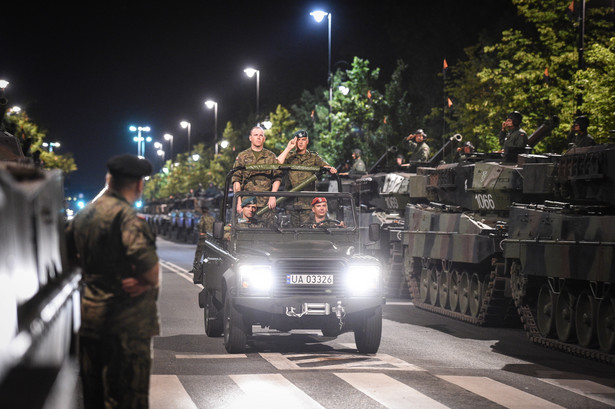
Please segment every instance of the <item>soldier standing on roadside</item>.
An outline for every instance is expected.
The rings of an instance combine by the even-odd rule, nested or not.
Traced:
[[[304,130],[300,130],[294,134],[284,151],[279,155],[277,159],[280,164],[284,164],[308,166],[315,166],[328,168],[331,174],[337,173],[337,170],[331,166],[316,153],[308,151],[307,147],[309,143],[308,133]],[[293,225],[297,226],[307,222],[310,216],[311,210],[310,200],[307,196],[300,198],[295,198],[295,208],[291,215]],[[290,188],[293,189],[312,176],[313,172],[295,171],[289,171]],[[316,190],[316,181],[303,188],[303,190],[313,191]],[[297,150],[293,153],[289,154],[293,148]]]
[[[148,408],[150,371],[152,360],[151,341],[153,336],[159,334],[159,319],[157,305],[160,278],[158,257],[156,252],[155,237],[145,220],[138,216],[133,204],[143,193],[144,176],[151,174],[152,166],[147,160],[131,155],[120,155],[111,158],[107,163],[108,171],[106,178],[108,187],[104,193],[76,214],[67,227],[67,248],[71,259],[82,267],[81,326],[79,333],[79,354],[85,409],[116,408]]]
[[[234,173],[232,177],[232,184],[234,193],[244,190],[277,192],[281,182],[281,172],[269,170],[267,171],[255,171],[239,170]],[[249,138],[251,143],[251,147],[239,153],[237,156],[233,167],[264,164],[278,164],[275,154],[269,150],[264,148],[265,137],[263,128],[256,126],[251,129]],[[275,209],[276,205],[276,198],[272,196],[268,198],[260,196],[257,199],[257,205],[259,209],[267,206],[271,209]],[[241,213],[241,207],[238,202],[237,211]]]

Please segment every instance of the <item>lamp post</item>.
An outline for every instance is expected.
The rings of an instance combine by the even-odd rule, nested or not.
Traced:
[[[259,114],[259,107],[260,79],[260,70],[259,70],[252,68],[245,68],[244,71],[248,77],[252,78],[256,73],[256,116],[258,120]]]
[[[170,142],[170,154],[171,160],[173,157],[173,135],[167,133],[163,135],[164,139]]]
[[[5,108],[8,102],[8,100],[5,96],[5,88],[9,85],[9,81],[2,79],[0,79],[0,128],[4,129],[3,122],[5,121],[3,121],[5,114],[6,109]]]
[[[190,152],[191,146],[190,141],[191,127],[191,123],[185,120],[180,122],[180,126],[185,129],[187,128],[188,146],[188,153]]]
[[[210,109],[214,108],[214,131],[215,151],[216,156],[218,153],[218,148],[217,127],[217,123],[218,107],[218,103],[214,101],[210,100],[206,100],[205,104],[208,109]]]
[[[328,18],[328,74],[329,96],[329,131],[331,131],[331,124],[332,102],[332,94],[333,96],[332,87],[331,60],[331,22],[332,16],[330,12],[326,12],[318,10],[310,13],[319,24],[323,19],[326,15]]]
[[[55,147],[59,147],[62,145],[58,142],[54,142],[46,143],[48,142],[43,142],[42,145],[43,147],[48,148],[49,153],[50,152],[53,152],[53,148]]]
[[[149,126],[141,127],[130,126],[129,129],[132,132],[137,132],[137,136],[133,137],[133,141],[137,142],[137,156],[145,157],[145,142],[151,142],[151,136],[143,137],[141,132],[150,132],[151,128]]]

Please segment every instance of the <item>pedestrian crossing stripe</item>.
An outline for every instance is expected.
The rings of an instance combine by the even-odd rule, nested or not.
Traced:
[[[331,353],[288,354],[274,353],[258,353],[278,370],[337,370],[344,369],[367,370],[367,369],[401,371],[423,371],[424,369],[387,354],[364,355],[358,354],[345,354],[335,352]]]
[[[460,387],[509,409],[525,409],[529,408],[536,409],[565,409],[563,407],[528,393],[486,377],[468,376],[448,376],[440,375],[439,378]]]
[[[239,388],[243,393],[239,395],[230,391],[226,391],[234,400],[227,406],[240,408],[247,407],[269,409],[281,408],[306,409],[324,409],[320,403],[282,374],[261,374],[237,374],[228,376]],[[332,372],[334,376],[382,406],[391,409],[423,408],[440,409],[450,407],[445,404],[384,373],[372,372],[354,372]],[[553,409],[564,407],[539,397],[487,377],[471,376],[435,375],[442,381],[458,387],[508,409]],[[152,375],[150,383],[150,409],[166,409],[171,408],[194,409],[208,402],[194,402],[176,375]],[[615,389],[586,380],[578,379],[546,379],[540,379],[558,388],[562,388],[587,398],[614,406]],[[319,381],[330,382],[330,377]],[[438,390],[444,390],[439,385]]]

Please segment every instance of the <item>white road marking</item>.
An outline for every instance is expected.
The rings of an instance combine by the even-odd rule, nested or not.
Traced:
[[[193,284],[193,274],[179,266],[175,264],[161,259],[159,261],[161,266],[167,269],[188,281]],[[202,284],[196,284],[196,286],[202,289],[203,288]]]
[[[615,389],[589,380],[575,379],[552,379],[538,378],[542,381],[559,387],[594,400],[604,403],[613,407],[615,407]]]
[[[325,370],[356,369],[363,370],[370,369],[400,371],[423,371],[423,369],[404,361],[386,354],[365,355],[357,354],[327,353],[320,354],[316,353],[304,354],[295,354],[285,355],[278,353],[259,353],[262,357],[279,370]],[[336,364],[330,364],[336,361],[349,361]],[[319,366],[311,364],[323,363]]]
[[[512,409],[525,409],[529,408],[536,409],[547,409],[564,408],[546,400],[515,388],[486,377],[466,376],[448,376],[438,375],[438,377],[450,383],[454,384],[475,394],[483,397],[504,407]]]
[[[230,359],[243,358],[247,358],[247,355],[243,354],[183,354],[185,355],[179,354],[181,355],[175,355],[175,359]]]
[[[150,375],[150,382],[149,405],[150,409],[198,409],[197,407],[179,380],[177,376],[173,375]]]
[[[334,373],[340,378],[371,398],[390,409],[424,408],[429,409],[448,408],[448,407],[404,384],[384,374],[378,373]]]
[[[295,409],[325,409],[320,404],[280,374],[257,374],[253,375],[230,375],[231,379],[248,395],[250,407],[266,408]]]

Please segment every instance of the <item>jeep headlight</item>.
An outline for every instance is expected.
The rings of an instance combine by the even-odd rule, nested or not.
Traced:
[[[381,281],[381,273],[379,265],[371,265],[357,264],[355,265],[350,265],[346,277],[346,287],[351,295],[370,295],[380,289]]]
[[[271,265],[240,265],[239,270],[241,281],[241,288],[243,289],[261,291],[267,291],[271,288],[273,281]]]

